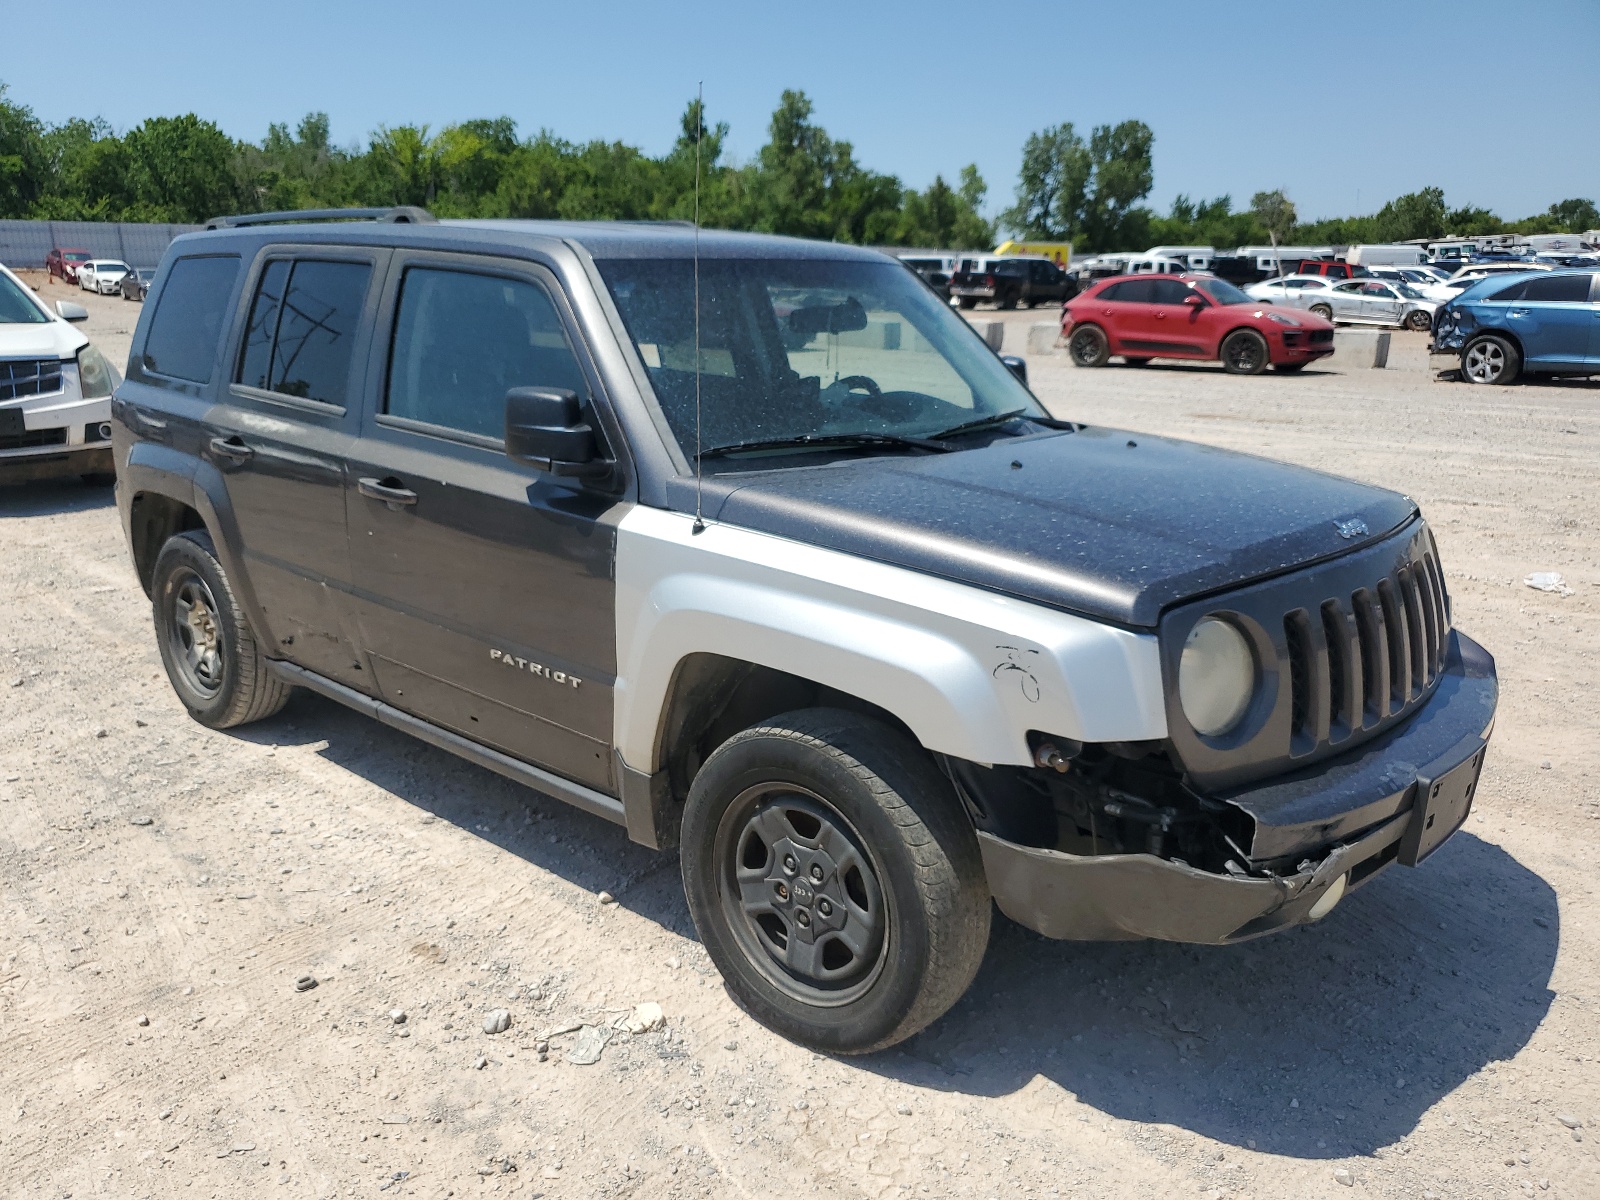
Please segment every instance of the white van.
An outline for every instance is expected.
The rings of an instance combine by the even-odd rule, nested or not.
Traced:
[[[1427,251],[1419,245],[1373,245],[1351,245],[1346,252],[1346,261],[1353,266],[1416,266],[1428,261]]]
[[[1333,246],[1241,246],[1233,252],[1234,256],[1251,258],[1257,270],[1273,277],[1280,273],[1286,275],[1295,273],[1303,260],[1333,258]]]
[[[1213,246],[1155,246],[1145,252],[1145,258],[1161,258],[1178,260],[1187,263],[1190,270],[1203,272],[1210,270],[1216,251]]]
[[[1126,274],[1182,274],[1191,270],[1190,265],[1184,260],[1150,254],[1132,257],[1128,260],[1125,269]]]

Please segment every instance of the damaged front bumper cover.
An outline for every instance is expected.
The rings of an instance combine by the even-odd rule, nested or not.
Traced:
[[[1415,866],[1460,827],[1469,813],[1499,694],[1492,657],[1472,640],[1455,633],[1444,673],[1434,697],[1406,723],[1353,751],[1283,779],[1232,792],[1225,797],[1256,820],[1257,836],[1251,853],[1304,854],[1294,874],[1219,875],[1146,854],[1084,856],[1011,843],[983,831],[978,834],[988,882],[997,905],[1011,919],[1046,936],[1071,940],[1155,939],[1208,944],[1238,942],[1320,918],[1344,895],[1397,862]]]

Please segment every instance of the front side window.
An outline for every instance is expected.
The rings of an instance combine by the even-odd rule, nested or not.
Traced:
[[[688,456],[696,445],[696,365],[699,377],[700,443],[707,451],[757,441],[865,435],[929,436],[968,422],[1020,412],[1042,413],[1036,402],[960,317],[890,263],[796,259],[702,259],[699,271],[699,355],[696,359],[694,268],[689,259],[600,261],[599,268],[647,371],[667,422]]]
[[[26,294],[22,287],[8,275],[0,274],[0,324],[44,324],[50,321],[50,316]]]
[[[181,258],[174,262],[166,280],[146,339],[143,356],[146,369],[162,375],[202,384],[209,382],[240,263],[237,255]]]
[[[587,396],[588,388],[552,301],[544,288],[528,281],[449,270],[413,267],[404,275],[392,344],[385,410],[391,416],[496,439],[503,437],[506,394],[511,388],[525,386],[565,389]],[[926,288],[898,268],[891,268],[910,287],[925,293]]]

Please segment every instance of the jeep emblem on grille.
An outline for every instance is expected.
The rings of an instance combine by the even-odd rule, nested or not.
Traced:
[[[1361,518],[1354,518],[1347,521],[1334,521],[1335,529],[1340,537],[1347,540],[1368,535],[1369,531],[1367,524]]]

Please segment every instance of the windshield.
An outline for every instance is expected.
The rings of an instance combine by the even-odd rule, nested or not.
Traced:
[[[1408,283],[1395,282],[1392,286],[1397,290],[1402,297],[1409,299],[1423,299],[1422,293]]]
[[[7,275],[0,274],[0,324],[25,324],[48,323],[51,318],[26,294],[22,286]]]
[[[798,259],[710,259],[700,262],[700,445],[706,450],[755,442],[854,436],[924,437],[1010,412],[1044,416],[1042,408],[964,321],[899,264]],[[696,449],[695,280],[690,259],[600,261],[599,268],[648,373],[664,415],[686,456],[693,458]]]
[[[1208,278],[1196,281],[1195,286],[1202,290],[1220,305],[1250,304],[1258,302],[1237,287],[1224,280],[1216,278]]]
[[[88,254],[83,252],[67,251],[63,253],[63,257],[66,261],[77,262],[84,262],[88,261]]]

